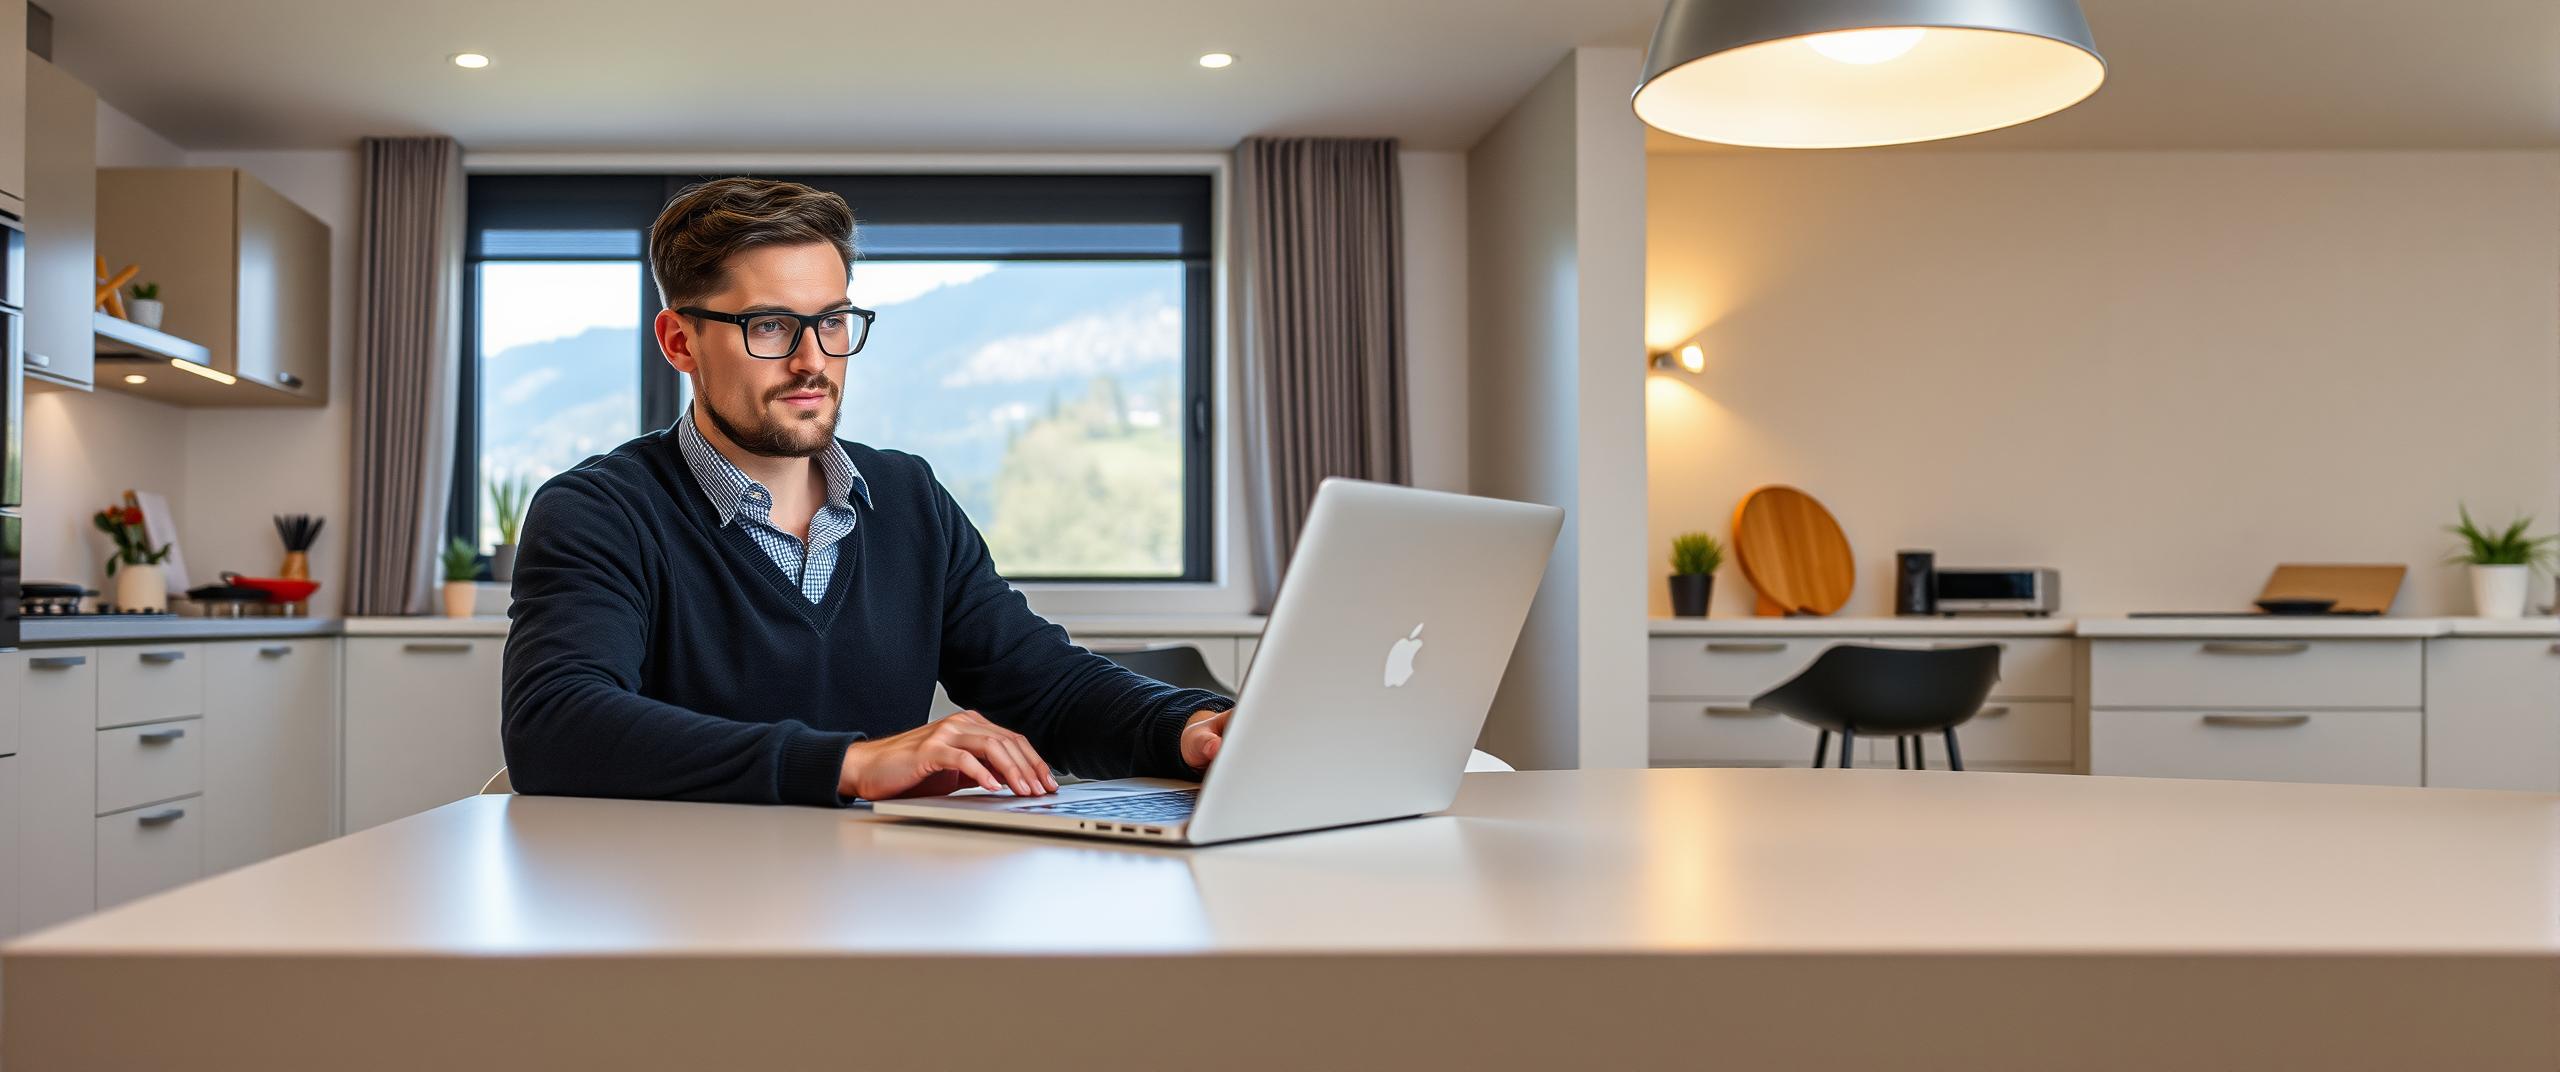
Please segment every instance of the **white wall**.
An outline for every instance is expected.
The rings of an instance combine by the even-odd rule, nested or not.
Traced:
[[[1484,735],[1484,747],[1522,767],[1634,766],[1644,764],[1644,647],[1636,518],[1642,515],[1641,346],[1644,175],[1641,130],[1622,104],[1640,59],[1630,49],[1579,49],[1557,66],[1468,155],[1471,488],[1477,493],[1562,506],[1568,519]]]
[[[1407,412],[1414,486],[1463,493],[1469,484],[1468,450],[1467,157],[1459,152],[1405,152],[1399,154],[1404,260],[1404,340],[1407,359]]]
[[[1942,564],[2055,565],[2075,613],[2243,608],[2277,562],[2405,562],[2412,568],[2397,609],[2406,615],[2468,612],[2461,571],[2441,563],[2458,501],[2495,520],[2520,510],[2560,529],[2560,152],[1938,153],[1657,155],[1651,162],[1648,341],[1667,347],[1698,331],[1710,365],[1702,375],[1654,374],[1647,390],[1651,517],[1646,559],[1652,613],[1665,614],[1668,540],[1684,529],[1726,533],[1738,497],[1761,483],[1795,483],[1822,499],[1840,519],[1856,552],[1860,580],[1848,613],[1889,613],[1895,549],[1934,548]],[[1718,581],[1714,614],[1750,614],[1751,589],[1730,565]]]

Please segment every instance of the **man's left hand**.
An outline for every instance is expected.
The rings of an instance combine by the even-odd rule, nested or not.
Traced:
[[[1180,735],[1180,751],[1182,760],[1195,770],[1204,771],[1216,757],[1223,745],[1223,739],[1232,711],[1198,710],[1190,717]]]

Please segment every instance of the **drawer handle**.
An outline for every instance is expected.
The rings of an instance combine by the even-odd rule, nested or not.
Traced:
[[[140,815],[136,819],[141,826],[149,827],[166,825],[183,818],[186,814],[185,809],[172,807]]]
[[[29,660],[29,666],[34,669],[67,669],[85,665],[87,660],[86,656],[48,656],[34,657]]]
[[[1705,650],[1710,653],[1739,654],[1768,654],[1786,651],[1787,644],[1780,642],[1754,642],[1748,643],[1712,642],[1705,645]]]
[[[2203,723],[2212,726],[2267,728],[2280,728],[2304,725],[2310,721],[2310,715],[2256,715],[2210,714],[2202,716]]]
[[[137,734],[137,740],[143,744],[165,744],[182,738],[187,734],[184,728],[168,728]]]
[[[140,653],[139,657],[142,662],[149,664],[168,664],[182,661],[185,657],[185,652],[181,650],[168,651],[146,652]]]
[[[1711,717],[1770,717],[1775,713],[1747,706],[1709,705],[1702,710],[1705,715]]]
[[[469,642],[411,642],[404,644],[402,650],[409,653],[438,654],[467,653],[473,648]]]
[[[2011,713],[2011,707],[2004,705],[1982,708],[1976,715],[1980,718],[1992,718],[2005,716]]]
[[[2229,655],[2295,655],[2307,652],[2311,647],[2307,642],[2265,642],[2217,641],[2204,643],[2200,649],[2206,654]]]
[[[279,657],[291,654],[294,649],[291,645],[272,645],[259,647],[258,653],[263,657]]]
[[[26,351],[24,355],[27,364],[37,368],[49,368],[51,361],[50,356],[34,351]]]

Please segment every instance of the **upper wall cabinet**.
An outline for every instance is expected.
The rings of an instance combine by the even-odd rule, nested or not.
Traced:
[[[96,196],[95,177],[97,97],[91,89],[50,63],[30,55],[27,64],[28,195],[25,363],[29,379],[85,389],[92,384]]]
[[[25,0],[0,0],[0,85],[10,88],[11,100],[0,104],[0,210],[22,218],[26,216],[27,168],[27,123],[24,92],[28,60],[26,31],[27,11]]]
[[[160,336],[100,323],[98,354],[100,385],[180,404],[205,406],[318,405],[327,402],[330,326],[330,232],[326,225],[248,173],[232,168],[110,168],[97,171],[97,251],[112,268],[138,263],[138,280],[157,282],[165,310]],[[172,357],[182,357],[202,370],[174,364]]]

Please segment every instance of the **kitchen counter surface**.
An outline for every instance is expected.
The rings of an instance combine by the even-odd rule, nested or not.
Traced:
[[[1653,618],[1648,622],[1651,636],[2072,636],[2097,639],[2290,637],[2312,638],[2560,637],[2560,617],[2543,616],[2518,619],[2384,617],[2374,618],[2261,616],[2241,618],[2182,617],[2162,618],[2093,617],[2036,619],[2016,618],[1793,617]]]
[[[2330,638],[2432,638],[2452,635],[2454,619],[2437,618],[2267,616],[2239,618],[2081,618],[2076,635],[2096,639],[2157,638],[2248,638],[2271,637],[2319,639]]]
[[[2067,618],[2027,618],[2013,617],[1807,617],[1651,618],[1649,624],[1652,636],[1767,636],[1771,635],[1866,636],[2071,636],[2076,622]]]
[[[11,1067],[732,1067],[820,1061],[854,1037],[877,1066],[948,1063],[951,1028],[974,1054],[1038,1052],[1044,1068],[1124,1067],[1132,1034],[1093,1002],[1024,999],[1024,988],[1069,981],[1071,993],[1143,992],[1147,1053],[1225,1053],[1224,1068],[1310,1067],[1350,1046],[1381,1068],[1612,1064],[1700,1049],[1736,1065],[1879,1066],[1958,1046],[1967,1068],[2335,1067],[2552,1067],[2560,1058],[2551,1005],[2560,990],[2560,797],[2522,793],[1950,772],[1727,769],[1470,774],[1449,815],[1188,850],[933,827],[854,811],[504,796],[478,796],[34,934],[5,948],[7,1059]],[[134,1008],[150,1010],[150,1030],[109,1029]]]
[[[100,643],[202,640],[303,636],[332,636],[341,633],[342,620],[331,618],[264,618],[122,617],[101,616],[63,619],[29,618],[21,622],[21,645],[29,647]]]
[[[450,618],[430,616],[360,617],[346,619],[344,633],[349,636],[505,636],[511,623],[507,617],[486,615],[467,618]]]

